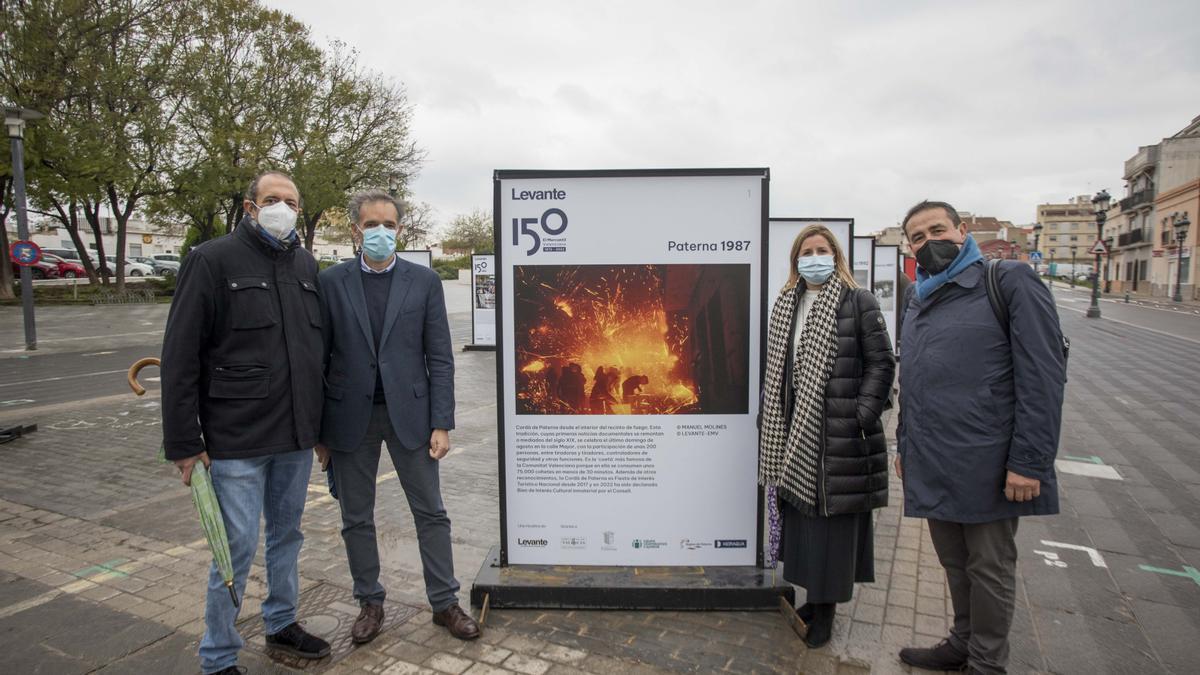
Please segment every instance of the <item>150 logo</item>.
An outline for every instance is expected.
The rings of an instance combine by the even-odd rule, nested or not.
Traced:
[[[564,233],[568,224],[568,218],[564,211],[558,208],[549,208],[538,218],[512,218],[512,246],[519,246],[523,237],[528,237],[533,241],[530,249],[526,251],[527,256],[533,255],[543,249],[542,233],[548,237],[556,237]],[[566,247],[560,246],[546,246],[545,251],[563,251]],[[540,229],[541,235],[536,229]]]

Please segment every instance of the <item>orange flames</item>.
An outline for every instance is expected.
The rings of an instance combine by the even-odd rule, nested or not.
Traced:
[[[663,272],[653,266],[585,266],[575,267],[521,266],[514,271],[515,301],[518,412],[537,414],[570,414],[592,412],[635,414],[667,414],[690,411],[699,401],[688,358],[689,324],[681,312],[669,313],[664,306]],[[611,376],[607,386],[596,387],[597,368],[618,373],[614,382]],[[576,364],[582,373],[570,374]]]

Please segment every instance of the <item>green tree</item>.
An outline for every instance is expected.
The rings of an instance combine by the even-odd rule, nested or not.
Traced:
[[[358,190],[391,186],[403,192],[410,176],[415,173],[423,157],[410,136],[411,107],[403,88],[392,83],[379,74],[362,71],[357,62],[357,52],[337,42],[321,61],[319,70],[309,74],[297,89],[305,98],[304,104],[293,108],[282,138],[286,165],[290,167],[304,200],[303,229],[304,245],[311,250],[315,231],[326,210],[345,205],[348,195]]]
[[[241,219],[244,190],[252,178],[263,170],[288,168],[279,155],[281,135],[290,114],[304,102],[304,83],[320,66],[320,51],[312,42],[305,26],[285,13],[266,9],[251,0],[198,0],[193,15],[195,38],[187,46],[183,57],[185,73],[189,73],[189,93],[179,113],[180,140],[175,159],[165,177],[170,189],[150,206],[155,220],[181,219],[197,231],[198,244],[231,231]]]
[[[460,214],[451,220],[442,243],[444,249],[463,249],[475,253],[492,253],[494,248],[493,229],[493,220],[490,213],[476,208],[470,214]]]
[[[428,202],[407,202],[402,222],[403,227],[397,237],[397,250],[406,250],[424,245],[432,233],[435,226],[433,214],[433,208]]]

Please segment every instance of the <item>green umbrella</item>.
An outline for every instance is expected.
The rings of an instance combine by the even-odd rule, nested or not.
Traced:
[[[218,500],[212,485],[209,472],[201,461],[196,461],[191,476],[191,487],[192,497],[216,564],[229,591],[234,606],[240,608],[240,604],[233,584],[233,574],[229,544]],[[146,391],[137,380],[138,373],[146,366],[160,366],[160,360],[151,356],[135,362],[130,368],[127,374],[127,382],[136,395],[143,396]],[[158,457],[161,462],[166,462],[164,446],[160,445]]]
[[[209,472],[202,462],[197,461],[191,473],[191,485],[192,497],[216,564],[227,587],[235,607],[241,607],[234,587],[230,548],[219,504],[211,482]]]

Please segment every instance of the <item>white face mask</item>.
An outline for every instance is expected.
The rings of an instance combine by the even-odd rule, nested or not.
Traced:
[[[265,231],[278,240],[285,241],[293,231],[298,214],[285,202],[278,202],[268,206],[259,206],[259,211],[256,220]]]

